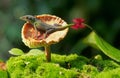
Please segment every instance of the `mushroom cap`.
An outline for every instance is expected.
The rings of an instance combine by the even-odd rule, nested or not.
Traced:
[[[22,34],[22,40],[26,46],[28,46],[30,48],[37,48],[43,46],[49,45],[57,43],[63,39],[66,35],[68,31],[68,28],[66,28],[62,30],[56,31],[52,33],[48,34],[46,38],[44,38],[45,32],[39,30],[38,32],[37,30],[37,36],[33,25],[28,22],[26,22],[23,26],[21,34]],[[41,21],[46,23],[47,24],[52,25],[57,24],[61,26],[64,26],[68,24],[63,20],[60,18],[56,16],[47,14],[42,14],[44,15],[38,15],[35,17],[41,20]]]

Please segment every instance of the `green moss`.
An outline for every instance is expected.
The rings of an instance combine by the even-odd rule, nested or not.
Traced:
[[[16,57],[11,57],[7,62],[8,71],[10,75],[11,78],[70,78],[77,77],[79,73],[77,71],[71,70],[70,69],[71,67],[68,70],[67,68],[68,64],[67,66],[66,62],[71,62],[71,65],[73,65],[75,68],[74,64],[72,64],[72,61],[74,60],[78,61],[77,57],[78,58],[80,58],[85,60],[87,60],[83,58],[76,55],[70,55],[70,57],[68,56],[63,55],[62,57],[62,55],[52,54],[52,61],[51,63],[47,63],[45,59],[45,57],[43,53],[41,53],[38,55],[33,55],[28,53],[28,54]]]
[[[91,78],[94,78],[96,76],[96,74],[98,74],[99,72],[98,72],[97,68],[91,65],[84,65],[82,70],[81,70],[81,76],[86,78],[86,77],[91,77]],[[85,74],[83,75],[83,74]],[[87,76],[85,77],[85,76]]]
[[[102,72],[95,77],[97,78],[120,78],[120,68],[117,68],[115,69]]]
[[[8,72],[11,78],[77,78],[95,78],[106,74],[107,75],[108,73],[111,74],[110,77],[105,76],[104,78],[110,78],[119,76],[118,73],[119,71],[120,73],[120,65],[115,62],[111,60],[104,60],[103,61],[102,56],[99,55],[99,59],[96,55],[94,59],[90,59],[90,60],[85,57],[76,55],[77,54],[72,54],[67,56],[65,55],[52,54],[51,62],[49,63],[46,61],[44,53],[39,50],[34,50],[34,49],[28,53],[27,54],[15,57],[11,57],[7,62],[7,64]],[[37,54],[34,53],[37,52]],[[116,72],[116,73],[113,72],[117,71]],[[111,70],[113,71],[110,71]]]
[[[92,65],[96,67],[98,70],[99,71],[107,71],[112,69],[119,68],[120,66],[120,65],[112,60],[105,60],[93,59],[91,63],[92,63]]]
[[[71,70],[68,70],[59,66],[58,64],[48,63],[43,63],[41,66],[40,65],[36,71],[38,75],[39,74],[42,78],[72,78],[76,77],[78,73]],[[49,70],[48,71],[48,69],[49,69]],[[47,74],[46,75],[46,73],[47,73]]]
[[[53,64],[54,63],[58,63],[65,68],[71,68],[71,69],[74,68],[81,69],[83,65],[85,65],[89,60],[86,58],[82,56],[79,56],[75,54],[72,54],[68,56],[64,55],[59,55],[53,54],[52,59]],[[70,64],[70,67],[69,66]]]
[[[8,78],[8,76],[7,71],[3,70],[0,69],[0,78]]]

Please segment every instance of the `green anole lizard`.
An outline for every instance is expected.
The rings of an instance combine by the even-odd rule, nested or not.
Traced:
[[[40,30],[45,31],[45,39],[47,35],[47,34],[57,31],[62,30],[66,28],[71,26],[72,25],[74,24],[70,24],[65,26],[61,26],[57,24],[51,25],[48,24],[43,22],[39,19],[34,16],[30,15],[26,15],[21,17],[20,18],[20,19],[28,22],[32,24],[33,25],[37,35],[37,29],[39,31]]]

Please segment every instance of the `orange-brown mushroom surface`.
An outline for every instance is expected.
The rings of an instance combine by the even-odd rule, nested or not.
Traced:
[[[2,70],[6,70],[6,64],[4,62],[0,62],[0,69]]]
[[[68,28],[62,30],[56,31],[52,33],[48,34],[46,38],[44,38],[45,32],[43,31],[39,31],[41,30],[37,31],[37,35],[36,36],[36,32],[33,25],[32,27],[32,24],[31,24],[27,22],[27,23],[24,24],[22,30],[22,40],[25,44],[27,46],[30,48],[35,48],[39,47],[53,44],[57,43],[65,37],[68,31]],[[47,24],[52,25],[57,24],[61,26],[64,26],[68,24],[63,20],[60,18],[56,16],[47,14],[42,14],[44,15],[39,15],[35,17],[41,20],[41,21]]]

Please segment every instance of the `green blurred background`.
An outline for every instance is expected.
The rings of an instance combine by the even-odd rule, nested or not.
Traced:
[[[101,36],[108,42],[118,48],[120,48],[120,34],[119,36],[120,30],[120,0],[0,0],[0,58],[4,60],[7,60],[10,56],[10,54],[8,52],[10,49],[14,47],[19,48],[26,52],[29,51],[29,48],[24,45],[21,38],[21,29],[24,23],[23,21],[19,20],[19,17],[28,14],[36,15],[45,14],[52,14],[60,17],[69,23],[71,23],[73,18],[80,17],[86,19],[86,23],[93,27],[98,33]],[[81,43],[81,39],[85,37],[88,33],[87,34],[87,30],[80,30],[76,31],[71,29],[70,30],[64,40],[63,39],[60,43],[52,45],[52,52],[62,54],[66,54],[75,53],[84,55],[87,57],[92,57],[92,55],[99,53],[99,51],[92,48]]]

